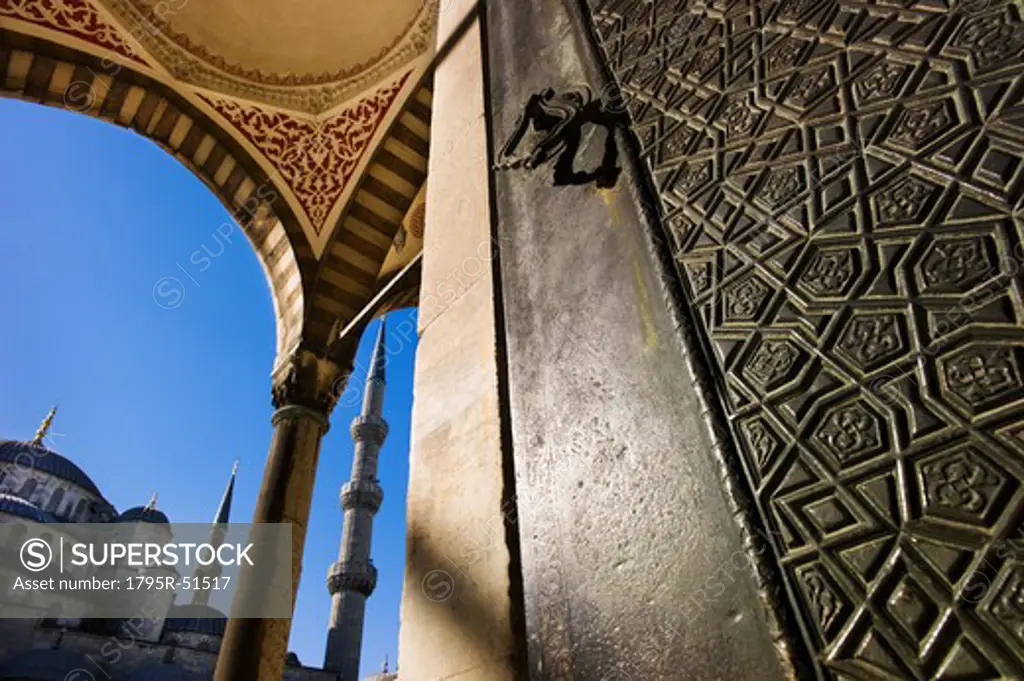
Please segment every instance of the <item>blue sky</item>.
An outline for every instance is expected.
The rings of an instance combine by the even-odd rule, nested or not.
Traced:
[[[64,110],[0,99],[0,293],[0,438],[29,439],[53,402],[61,404],[53,432],[57,449],[84,469],[118,510],[145,503],[156,490],[160,507],[174,522],[209,522],[236,458],[241,460],[232,520],[250,521],[271,435],[270,378],[275,340],[273,309],[268,287],[253,250],[239,232],[229,245],[216,231],[229,215],[203,183],[158,146],[124,129]],[[368,603],[363,648],[363,674],[376,670],[385,654],[395,661],[404,554],[405,510],[414,346],[392,341],[384,412],[391,430],[382,452],[380,477],[386,498],[375,524],[373,559],[379,571],[378,588]],[[302,576],[290,646],[307,666],[321,666],[329,608],[324,576],[336,557],[342,522],[337,493],[351,468],[352,444],[347,430],[357,406],[336,409],[321,451]],[[154,302],[154,285],[164,277],[177,277],[185,288],[185,298],[177,309],[165,310]],[[361,343],[357,365],[367,367],[376,323]],[[212,256],[202,272],[191,255],[200,249]],[[389,314],[388,324],[395,326],[415,311]]]

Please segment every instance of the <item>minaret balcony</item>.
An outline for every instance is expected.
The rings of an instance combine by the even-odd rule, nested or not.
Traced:
[[[352,561],[334,562],[328,570],[327,583],[328,591],[332,596],[341,591],[355,591],[367,597],[371,595],[375,588],[377,581],[377,570],[371,560],[367,563]]]
[[[383,419],[377,416],[369,415],[360,415],[353,419],[350,430],[352,438],[356,441],[373,441],[378,445],[382,444],[388,433],[388,425]]]
[[[360,508],[368,509],[373,513],[377,512],[382,504],[383,492],[381,487],[376,481],[355,479],[348,482],[342,486],[340,494],[341,507],[345,510]]]

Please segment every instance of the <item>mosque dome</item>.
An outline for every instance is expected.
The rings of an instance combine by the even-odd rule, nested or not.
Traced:
[[[39,649],[27,652],[15,658],[0,671],[0,680],[11,679],[21,681],[50,681],[54,679],[65,679],[74,671],[78,669],[85,669],[86,660],[80,654],[62,650]],[[148,679],[152,677],[138,677]]]
[[[0,512],[28,519],[38,523],[53,523],[57,522],[56,517],[52,514],[39,508],[39,507],[20,497],[8,494],[0,494]]]
[[[88,475],[75,464],[63,456],[44,447],[31,442],[4,440],[0,442],[0,463],[9,463],[46,473],[65,480],[97,496],[102,498],[100,491]]]
[[[169,518],[161,511],[150,506],[137,506],[127,510],[118,516],[117,522],[142,522],[169,525]]]
[[[197,633],[218,636],[223,636],[227,622],[226,616],[217,609],[204,605],[189,604],[173,606],[168,613],[164,629],[165,632]]]

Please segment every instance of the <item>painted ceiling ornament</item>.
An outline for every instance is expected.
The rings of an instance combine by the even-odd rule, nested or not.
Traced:
[[[106,21],[93,5],[85,0],[0,0],[0,16],[9,17],[55,30],[112,52],[140,64],[148,66],[118,28]]]
[[[586,184],[594,180],[599,187],[613,187],[621,171],[618,165],[618,150],[614,135],[614,128],[623,123],[622,112],[605,106],[603,98],[596,98],[588,86],[560,92],[547,88],[529,98],[522,113],[515,124],[514,130],[501,150],[495,168],[501,170],[524,168],[530,170],[554,160],[554,186]],[[583,129],[586,125],[602,127],[606,130],[605,146],[601,164],[593,171],[576,171],[573,166],[581,144]],[[530,139],[525,151],[516,153],[520,146],[529,135]]]
[[[387,75],[409,64],[427,53],[433,45],[438,13],[433,0],[425,0],[416,14],[378,54],[346,67],[322,72],[280,73],[253,68],[230,61],[183,32],[173,30],[174,18],[188,3],[181,0],[154,2],[146,0],[103,0],[104,5],[126,26],[139,26],[147,28],[136,36],[150,55],[181,81],[227,95],[314,115],[322,114],[385,79]],[[39,0],[13,0],[33,4]]]
[[[276,170],[278,176],[291,191],[304,212],[315,233],[319,236],[331,212],[339,201],[363,155],[411,73],[407,72],[389,85],[383,86],[352,104],[321,120],[311,120],[237,101],[200,94],[199,97],[239,130],[245,138],[259,150]]]

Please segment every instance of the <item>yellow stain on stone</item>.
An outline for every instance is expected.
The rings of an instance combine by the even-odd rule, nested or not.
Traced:
[[[659,339],[653,319],[650,297],[642,275],[641,264],[638,258],[634,256],[631,261],[634,281],[643,330],[646,349],[655,349],[659,347]],[[608,208],[611,215],[611,226],[614,228],[622,224],[622,220],[618,201],[619,195],[615,187],[610,188],[596,188],[597,192]]]
[[[622,223],[618,202],[618,191],[613,187],[611,188],[597,188],[596,190],[601,199],[603,200],[610,212],[611,216],[611,226],[614,228]]]
[[[632,260],[632,268],[638,303],[645,340],[645,349],[657,349],[659,345],[659,339],[654,323],[649,293],[643,279],[640,260],[635,255]]]

